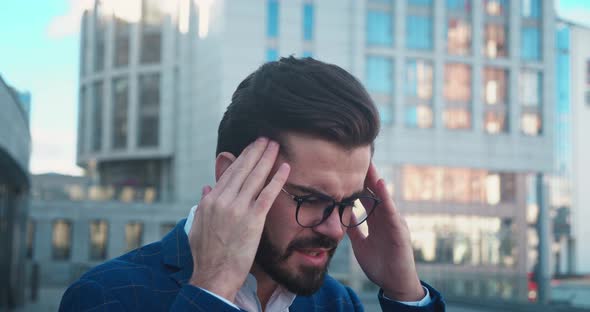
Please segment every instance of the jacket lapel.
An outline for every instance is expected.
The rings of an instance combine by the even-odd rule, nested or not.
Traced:
[[[187,236],[184,230],[186,219],[179,221],[175,228],[162,239],[162,250],[163,256],[162,260],[163,264],[173,269],[174,272],[170,274],[170,277],[174,279],[178,284],[180,286],[187,283],[192,274],[193,268],[193,261]]]

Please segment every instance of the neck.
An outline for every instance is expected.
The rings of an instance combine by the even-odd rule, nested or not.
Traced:
[[[278,284],[260,268],[255,264],[254,264],[251,269],[250,273],[256,278],[257,284],[257,295],[261,305],[263,311],[265,312],[266,306],[272,295],[278,286]]]

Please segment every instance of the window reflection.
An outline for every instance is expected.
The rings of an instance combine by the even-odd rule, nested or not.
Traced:
[[[537,61],[541,59],[541,40],[540,29],[537,27],[523,27],[521,31],[521,59],[529,61]]]
[[[409,215],[405,218],[411,231],[412,243],[414,250],[414,255],[417,262],[428,263],[443,263],[461,265],[486,265],[502,267],[514,267],[516,263],[516,244],[513,239],[514,233],[514,226],[512,220],[508,218],[504,219],[491,217],[469,216],[455,215],[451,216],[447,215]]]
[[[485,27],[485,37],[484,54],[489,58],[507,57],[507,45],[506,26],[501,24],[487,24]]]
[[[500,203],[511,203],[515,201],[516,195],[516,178],[514,173],[504,172],[500,173],[474,169],[406,165],[402,167],[403,199],[407,201],[420,201],[449,202],[466,204],[473,203],[492,205],[496,205]]]
[[[484,108],[484,127],[486,132],[494,134],[495,133],[505,132],[507,129],[506,123],[507,117],[507,93],[508,77],[506,69],[488,67],[484,69],[484,103],[487,104]]]
[[[506,0],[485,0],[485,11],[487,15],[492,16],[498,16],[505,15],[507,12],[507,6],[508,4]]]
[[[458,18],[450,18],[447,22],[447,50],[448,54],[457,55],[466,55],[470,53],[471,47],[471,25],[467,20],[463,20]]]
[[[151,73],[149,74],[144,74],[139,77],[139,96],[140,110],[139,133],[139,147],[151,147],[158,146],[159,142],[159,123],[160,101],[160,78],[159,73]]]
[[[89,260],[102,260],[106,259],[108,234],[108,223],[104,220],[92,220],[89,225],[90,241]]]
[[[424,16],[410,15],[406,17],[406,45],[408,49],[427,50],[432,49],[433,41],[432,37],[433,30],[432,21],[432,17],[428,15]]]
[[[161,54],[161,45],[163,14],[160,1],[156,0],[143,0],[141,26],[141,63],[156,63],[160,62]]]
[[[541,134],[542,129],[542,123],[541,112],[542,108],[541,101],[542,87],[541,89],[542,79],[541,73],[533,70],[523,69],[520,74],[520,100],[522,112],[521,117],[521,129],[524,134],[533,136]]]
[[[446,64],[445,67],[444,96],[446,101],[451,102],[467,102],[471,101],[471,69],[469,65],[463,64]]]
[[[113,81],[112,97],[113,101],[113,148],[125,148],[127,144],[128,123],[127,122],[128,117],[129,91],[128,79],[126,78],[118,78]]]
[[[32,259],[33,257],[33,250],[35,239],[36,226],[36,222],[33,220],[29,220],[27,221],[26,236],[26,255],[27,259]]]
[[[143,235],[143,223],[139,222],[130,222],[126,224],[125,229],[126,249],[127,251],[132,250],[138,248],[142,245]]]
[[[433,89],[433,68],[431,62],[423,60],[410,60],[406,63],[405,80],[406,108],[405,117],[405,124],[410,127],[429,128],[433,125],[432,99]]]
[[[114,35],[115,38],[114,43],[114,63],[115,67],[120,67],[129,65],[130,43],[130,23],[120,18],[115,17],[114,30],[115,34]]]
[[[379,10],[369,9],[367,13],[366,22],[366,36],[368,45],[372,45],[391,46],[393,43],[393,29],[392,14],[390,10]]]
[[[52,241],[52,258],[55,260],[66,260],[70,259],[71,254],[72,240],[72,224],[70,220],[60,219],[53,222]]]
[[[93,104],[92,109],[93,116],[92,139],[92,151],[100,151],[102,146],[102,140],[103,104],[103,81],[98,81],[93,84],[92,93]]]

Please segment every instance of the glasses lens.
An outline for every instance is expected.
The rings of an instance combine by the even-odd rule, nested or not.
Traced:
[[[335,204],[330,198],[317,197],[313,196],[315,197],[310,197],[300,200],[299,204],[299,208],[297,213],[297,220],[300,225],[306,227],[312,227],[317,225],[321,223],[324,219],[325,215],[329,209]]]
[[[343,225],[347,227],[354,227],[359,225],[364,222],[371,213],[377,204],[377,200],[371,197],[367,197],[363,196],[353,202],[353,204],[344,208],[341,219]]]

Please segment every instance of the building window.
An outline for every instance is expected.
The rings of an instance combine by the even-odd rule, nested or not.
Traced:
[[[522,17],[527,18],[539,18],[541,15],[541,0],[521,0],[521,11]]]
[[[405,114],[405,123],[407,127],[427,128],[431,128],[433,124],[432,97],[433,93],[433,68],[431,62],[422,60],[410,60],[406,62],[405,79],[405,101],[406,105]]]
[[[402,167],[402,179],[403,183],[402,188],[403,192],[402,196],[404,200],[409,201],[446,202],[465,204],[470,204],[497,205],[501,203],[515,203],[516,194],[515,196],[516,181],[515,174],[506,172],[490,172],[483,170],[464,168],[432,167],[407,165]]]
[[[485,26],[485,36],[484,53],[486,57],[491,58],[506,57],[508,52],[507,41],[507,27],[502,24],[490,23]]]
[[[141,63],[146,64],[160,62],[161,57],[163,13],[160,1],[158,0],[143,0],[141,26]]]
[[[118,78],[113,80],[112,96],[113,102],[113,148],[116,149],[125,148],[127,144],[128,124],[129,85],[128,78]]]
[[[520,83],[521,83],[519,96],[520,100],[522,113],[521,118],[521,129],[524,134],[534,136],[540,134],[542,129],[542,120],[541,116],[542,106],[542,78],[541,73],[533,70],[523,69],[520,74]]]
[[[29,219],[27,223],[26,242],[26,258],[29,259],[33,259],[33,254],[35,238],[36,224],[37,223],[33,220]]]
[[[486,67],[484,70],[484,84],[483,88],[484,92],[484,103],[486,104],[484,108],[484,129],[489,133],[498,133],[507,131],[507,105],[508,101],[507,97],[508,77],[506,70],[498,68]]]
[[[461,19],[457,18],[449,18],[447,21],[447,53],[453,55],[466,55],[470,54],[471,48],[471,27],[470,23],[466,20]]]
[[[69,260],[71,255],[72,235],[72,224],[70,220],[60,219],[53,222],[52,239],[52,258],[55,260]]]
[[[86,145],[86,135],[88,128],[86,117],[87,108],[86,93],[86,86],[81,86],[79,90],[78,113],[78,120],[77,151],[78,155],[80,155],[87,152]]]
[[[139,147],[156,147],[159,143],[159,123],[160,101],[160,77],[158,73],[152,73],[148,74],[144,74],[139,76],[139,95],[140,111],[139,134]]]
[[[432,49],[433,36],[432,35],[433,30],[432,24],[432,20],[431,16],[423,16],[409,15],[406,19],[406,45],[408,49],[427,50]]]
[[[393,30],[392,13],[390,9],[386,10],[380,9],[369,9],[367,13],[366,22],[366,35],[367,45],[372,46],[391,46],[393,43]]]
[[[390,124],[393,120],[393,109],[391,103],[391,96],[393,89],[393,63],[390,58],[377,56],[368,56],[366,62],[366,85],[368,90],[371,94],[379,110],[381,120],[383,124]]]
[[[366,81],[367,87],[370,92],[383,93],[390,94],[393,89],[393,66],[392,61],[390,58],[378,56],[369,56],[367,59],[367,77]]]
[[[139,222],[130,222],[126,224],[125,228],[126,250],[129,251],[138,248],[142,245],[143,233],[143,223]]]
[[[89,223],[90,248],[89,251],[89,260],[94,261],[105,260],[107,252],[108,230],[108,223],[104,220],[94,220]]]
[[[314,20],[314,7],[312,3],[305,3],[303,9],[303,30],[304,40],[309,41],[313,40]]]
[[[431,6],[432,4],[432,0],[408,0],[408,5],[413,6]]]
[[[102,141],[103,103],[103,83],[100,81],[93,83],[93,122],[92,143],[93,151],[97,152],[101,150],[102,145]]]
[[[454,11],[459,12],[470,13],[471,11],[471,0],[446,0],[445,2],[447,11]]]
[[[445,64],[444,96],[445,100],[445,107],[443,113],[443,122],[448,129],[467,129],[471,127],[471,111],[470,107],[471,97],[471,69],[469,65],[455,63]]]
[[[514,222],[509,218],[485,217],[479,216],[434,214],[436,215],[408,215],[406,220],[411,230],[412,243],[415,261],[421,263],[435,263],[476,266],[481,265],[500,267],[513,267],[517,264],[516,249],[517,245],[514,241]],[[465,290],[469,291],[474,288],[473,284],[464,286]]]
[[[279,55],[277,49],[272,48],[268,48],[266,51],[266,60],[267,62],[276,61],[279,59]]]
[[[541,56],[541,42],[539,28],[535,27],[523,27],[521,34],[521,59],[528,61],[536,61],[540,60]]]
[[[278,0],[269,0],[267,3],[267,37],[274,38],[278,37],[279,29],[279,4]]]
[[[106,19],[103,10],[101,1],[96,1],[95,14],[94,42],[94,71],[99,72],[104,69],[106,32]]]
[[[89,37],[87,33],[88,15],[88,11],[84,11],[81,21],[80,34],[80,65],[79,63],[80,69],[80,74],[85,75],[87,71],[87,41]]]
[[[508,0],[485,0],[484,2],[485,10],[486,14],[490,16],[498,16],[507,15],[508,4]]]
[[[114,43],[114,63],[115,67],[121,67],[129,65],[130,45],[130,23],[120,18],[115,17],[114,30],[115,34],[114,35],[115,38]]]

